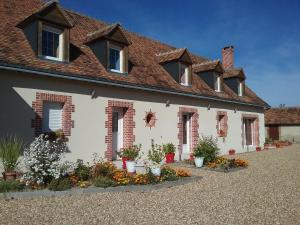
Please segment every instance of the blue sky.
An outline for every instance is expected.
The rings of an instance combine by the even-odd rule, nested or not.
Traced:
[[[107,22],[119,22],[127,29],[172,45],[176,47],[186,47],[192,52],[213,59],[221,59],[221,48],[227,45],[235,45],[235,66],[244,68],[247,78],[247,83],[255,92],[272,106],[283,104],[290,106],[300,106],[300,0],[280,1],[274,1],[254,0],[250,1],[216,0],[207,1],[187,0],[162,0],[158,1],[140,0],[89,1],[85,0],[61,0],[61,4],[65,7],[73,10]]]

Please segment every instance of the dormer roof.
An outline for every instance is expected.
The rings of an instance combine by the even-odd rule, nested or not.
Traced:
[[[66,27],[73,27],[73,22],[66,12],[64,10],[59,4],[58,1],[51,1],[47,2],[39,9],[34,13],[28,17],[24,20],[20,22],[17,26],[21,28],[25,26],[31,22],[36,19],[42,19],[51,22],[53,22]]]
[[[222,64],[220,61],[221,60],[216,60],[212,61],[205,61],[197,64],[193,64],[192,66],[194,74],[195,73],[197,73],[206,71],[215,70],[216,72],[223,73],[224,71]]]
[[[240,79],[241,80],[245,80],[246,78],[246,77],[242,68],[228,68],[230,69],[226,69],[223,76],[225,79],[228,78],[233,78],[235,77]]]
[[[191,64],[192,64],[192,60],[190,54],[186,48],[178,48],[180,49],[175,49],[165,52],[163,52],[156,54],[156,56],[158,63],[162,64],[173,61],[179,60],[186,63]]]
[[[102,38],[107,38],[122,43],[126,45],[130,45],[131,43],[131,42],[127,36],[119,23],[115,23],[115,24],[108,25],[95,31],[88,34],[87,35],[86,43],[90,43]]]

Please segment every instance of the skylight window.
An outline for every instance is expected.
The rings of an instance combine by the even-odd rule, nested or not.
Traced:
[[[243,96],[244,95],[243,91],[244,93],[244,87],[243,82],[239,82],[238,85],[238,94],[239,96]]]
[[[215,91],[217,92],[221,92],[222,90],[222,86],[221,81],[222,83],[221,78],[221,76],[215,76]]]
[[[189,66],[186,65],[182,63],[180,63],[180,68],[179,72],[180,78],[180,84],[186,86],[192,85],[191,84],[190,70]]]

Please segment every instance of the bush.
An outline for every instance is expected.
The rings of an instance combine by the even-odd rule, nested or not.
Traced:
[[[91,168],[89,166],[85,165],[84,165],[82,160],[77,160],[77,165],[75,169],[74,170],[74,175],[78,177],[80,181],[86,181],[90,178]]]
[[[139,156],[139,154],[141,149],[141,145],[134,145],[123,149],[119,154],[121,158],[127,158],[125,159],[133,161],[136,160]]]
[[[170,143],[166,143],[168,144],[163,144],[163,151],[165,154],[174,153],[175,153],[176,150],[174,144]]]
[[[94,180],[94,185],[97,187],[105,188],[110,187],[116,186],[118,184],[115,181],[108,177],[107,177],[100,176],[98,177]]]
[[[92,177],[94,177],[95,178],[100,176],[105,177],[113,178],[114,173],[117,169],[115,165],[111,162],[98,162],[93,166],[92,171]]]
[[[165,156],[165,154],[162,149],[162,146],[156,144],[155,146],[154,142],[152,138],[152,143],[151,148],[148,152],[148,159],[155,165],[159,165],[161,163]]]
[[[10,172],[15,171],[19,163],[19,159],[22,153],[23,143],[23,141],[19,138],[15,136],[10,136],[3,138],[0,142],[0,159],[6,172]]]
[[[71,186],[71,182],[69,178],[61,178],[59,179],[54,179],[49,183],[48,188],[49,190],[56,191],[62,191],[66,190],[71,189],[72,185]]]
[[[213,136],[202,136],[202,137],[199,141],[195,149],[194,150],[194,156],[197,157],[204,157],[204,164],[206,164],[215,160],[218,154],[219,150],[218,146],[217,145],[217,139],[212,137]]]
[[[24,152],[24,162],[28,170],[28,172],[24,175],[24,179],[33,183],[42,184],[48,184],[53,178],[58,179],[60,175],[60,164],[61,160],[64,155],[64,153],[69,152],[65,142],[59,141],[58,140],[52,141],[48,140],[48,136],[42,134],[36,138]]]
[[[15,191],[19,191],[24,189],[24,184],[19,183],[21,182],[15,181],[8,181],[0,180],[0,193],[5,192]]]
[[[161,176],[162,180],[167,181],[174,181],[179,179],[177,175],[175,170],[172,168],[168,166],[164,166],[161,170]]]

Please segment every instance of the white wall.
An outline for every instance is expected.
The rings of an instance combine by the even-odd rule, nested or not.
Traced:
[[[31,108],[32,103],[35,99],[36,92],[43,92],[67,95],[72,96],[72,102],[75,106],[75,111],[72,115],[72,118],[75,122],[75,126],[71,131],[72,135],[69,139],[69,147],[72,153],[68,155],[68,159],[73,161],[79,158],[86,160],[91,160],[92,153],[96,152],[103,156],[106,149],[105,138],[107,131],[105,127],[105,123],[107,116],[105,113],[105,108],[109,99],[130,101],[134,103],[136,128],[134,130],[137,144],[142,143],[144,152],[150,148],[151,138],[153,138],[157,144],[172,142],[177,147],[179,142],[177,137],[178,133],[177,122],[178,124],[178,118],[177,114],[180,106],[197,108],[199,115],[199,135],[217,135],[216,124],[216,114],[218,110],[227,111],[228,119],[228,136],[224,139],[219,137],[219,144],[222,154],[227,154],[228,150],[232,148],[239,152],[244,152],[248,150],[242,147],[241,132],[241,115],[244,113],[258,115],[260,124],[260,145],[263,145],[265,137],[264,120],[263,110],[252,107],[240,106],[184,97],[181,97],[142,91],[138,91],[101,85],[97,86],[81,82],[74,82],[50,78],[42,78],[25,74],[0,71],[0,103],[1,107],[0,122],[0,136],[7,133],[11,133],[19,135],[29,142],[34,138],[34,130],[31,126],[31,120],[35,118],[35,114]],[[156,113],[157,120],[155,128],[145,127],[145,112],[150,110]],[[92,90],[96,90],[96,98],[92,100],[91,95]],[[166,100],[170,100],[170,106],[166,107]],[[210,103],[210,110],[206,109]],[[236,107],[238,112],[233,112]]]

